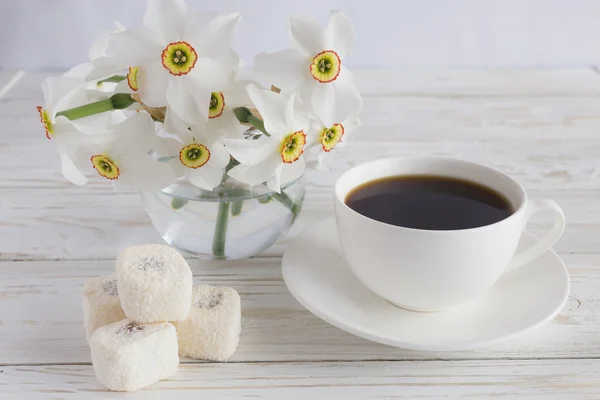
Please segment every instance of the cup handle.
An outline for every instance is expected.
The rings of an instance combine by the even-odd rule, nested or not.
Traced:
[[[566,223],[564,213],[558,204],[552,200],[546,199],[530,199],[526,210],[525,219],[525,226],[530,218],[535,214],[541,211],[552,211],[555,216],[554,224],[548,233],[530,248],[521,251],[514,256],[509,265],[506,271],[509,271],[519,267],[531,261],[539,256],[551,247],[561,236],[565,228]]]

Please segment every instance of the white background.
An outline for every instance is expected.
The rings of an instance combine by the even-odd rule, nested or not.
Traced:
[[[348,63],[354,66],[407,66],[411,67],[432,66],[581,66],[597,64],[600,59],[600,0],[371,0],[189,0],[196,9],[215,10],[237,10],[244,15],[235,47],[249,63],[259,51],[272,51],[288,46],[287,16],[294,12],[312,15],[326,23],[328,9],[343,9],[355,22],[358,38],[354,54]],[[145,6],[144,0],[0,0],[0,68],[16,69],[66,68],[85,60],[88,46],[99,33],[112,28],[112,21],[117,20],[129,27],[140,24]]]

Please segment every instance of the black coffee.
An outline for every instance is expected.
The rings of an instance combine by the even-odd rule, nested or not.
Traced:
[[[489,188],[469,181],[438,176],[420,175],[390,177],[368,182],[352,190],[346,197],[345,202],[350,208],[363,215],[381,222],[404,227],[429,230],[453,230],[473,228],[492,224],[508,217],[513,213],[510,203],[502,195]]]

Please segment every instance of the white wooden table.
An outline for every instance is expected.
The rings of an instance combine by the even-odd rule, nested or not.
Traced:
[[[83,188],[70,185],[61,177],[58,155],[53,144],[45,138],[34,107],[42,102],[40,83],[49,73],[26,73],[0,100],[0,398],[37,399],[139,398],[144,399],[210,399],[256,397],[278,399],[301,398],[501,398],[522,397],[573,399],[600,399],[600,139],[600,74],[592,68],[563,70],[364,70],[355,72],[365,100],[364,125],[355,141],[343,150],[333,172],[307,172],[308,189],[304,210],[291,233],[259,258],[237,262],[211,262],[189,260],[197,282],[231,286],[241,293],[243,305],[243,333],[238,351],[229,363],[217,364],[184,361],[178,376],[131,395],[107,392],[95,380],[84,335],[80,295],[85,279],[112,272],[117,251],[128,244],[161,241],[145,215],[137,192],[118,193],[100,181]],[[554,198],[563,207],[568,220],[567,232],[555,247],[570,269],[572,288],[568,303],[553,322],[525,336],[479,351],[444,353],[414,352],[373,343],[334,328],[303,309],[289,294],[281,278],[280,258],[289,241],[305,227],[332,214],[331,187],[341,170],[380,156],[433,155],[457,157],[487,163],[515,177],[534,195]],[[547,229],[550,221],[542,216],[529,225],[534,234]],[[0,70],[0,88],[15,76],[15,72]]]

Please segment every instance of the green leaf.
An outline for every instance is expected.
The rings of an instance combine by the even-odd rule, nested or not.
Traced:
[[[267,204],[268,203],[272,200],[272,196],[270,195],[266,195],[258,198],[259,203],[263,204]]]
[[[271,135],[266,131],[263,120],[254,116],[250,110],[246,107],[238,107],[233,109],[237,119],[242,123],[246,123],[250,124],[254,127],[259,130],[267,136]]]
[[[187,204],[187,200],[180,198],[178,198],[174,197],[171,202],[171,207],[176,210],[181,208]]]
[[[128,77],[121,75],[114,75],[112,76],[107,78],[99,81],[97,82],[97,86],[101,86],[104,83],[117,83],[122,81],[126,79]]]
[[[231,215],[233,216],[237,216],[241,214],[243,204],[243,200],[236,200],[231,202]]]
[[[252,116],[253,116],[251,111],[246,107],[238,107],[233,110],[236,117],[241,123],[249,123],[249,122],[248,118]]]

